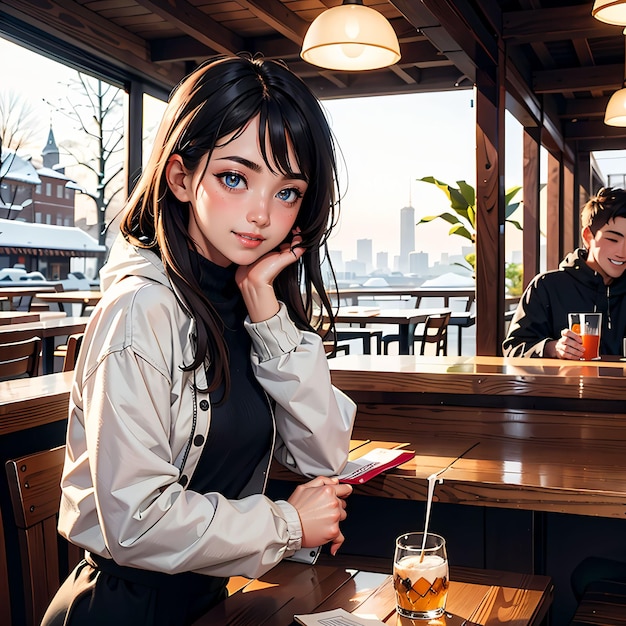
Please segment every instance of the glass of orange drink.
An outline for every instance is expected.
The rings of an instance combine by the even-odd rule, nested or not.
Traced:
[[[590,360],[599,358],[599,347],[601,334],[602,318],[602,313],[568,313],[569,328],[581,337],[584,350],[583,359]]]

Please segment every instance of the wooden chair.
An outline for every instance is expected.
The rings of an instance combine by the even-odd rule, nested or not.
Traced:
[[[371,340],[376,339],[376,354],[381,354],[382,338],[383,334],[382,331],[376,330],[359,330],[345,329],[337,329],[336,334],[338,341],[348,341],[357,339],[362,341],[363,345],[363,354],[367,355],[371,354]]]
[[[78,333],[69,336],[62,355],[60,353],[58,356],[63,356],[63,365],[62,370],[63,372],[72,371],[75,367],[84,334],[82,333]],[[57,356],[57,351],[62,346],[58,346],[54,356]]]
[[[449,326],[453,326],[457,327],[457,348],[459,357],[462,353],[462,331],[464,328],[468,328],[476,324],[475,297],[471,297],[467,299],[465,311],[454,311],[451,316],[449,323]]]
[[[345,344],[339,345],[341,344],[336,345],[334,341],[330,340],[331,341],[323,341],[325,351],[327,358],[334,358],[338,353],[342,352],[347,355],[350,353],[350,349],[349,345]]]
[[[35,376],[39,374],[40,358],[42,346],[42,341],[40,337],[36,336],[15,341],[3,341],[0,345],[0,380],[7,380],[19,378]]]
[[[36,626],[40,623],[50,601],[66,575],[82,559],[82,550],[62,539],[57,532],[57,523],[61,491],[60,483],[64,459],[65,445],[5,462],[14,516],[18,532],[25,602],[26,626]]]
[[[587,588],[578,606],[574,617],[569,626],[591,626],[595,625],[616,626],[626,624],[626,581],[603,580],[590,583]]]
[[[425,355],[425,346],[429,343],[435,344],[436,355],[447,355],[447,331],[451,314],[446,312],[445,314],[429,316],[425,321],[422,334],[418,335],[414,335],[413,342],[421,341],[420,355]],[[399,335],[395,334],[390,334],[383,337],[384,354],[388,354],[388,350],[389,344],[399,340]]]

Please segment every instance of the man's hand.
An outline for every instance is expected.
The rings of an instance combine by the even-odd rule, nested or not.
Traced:
[[[545,349],[545,355],[550,358],[556,358],[570,360],[580,360],[583,358],[584,350],[581,337],[576,333],[569,329],[562,329],[561,336],[558,341],[555,340],[547,343]]]

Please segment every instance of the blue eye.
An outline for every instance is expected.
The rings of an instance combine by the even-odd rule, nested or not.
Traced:
[[[226,173],[221,176],[222,180],[225,185],[230,188],[236,188],[240,185],[242,181],[242,177],[240,175],[233,173]]]
[[[290,189],[285,189],[278,192],[277,197],[282,201],[288,203],[295,203],[298,199],[302,197],[302,193],[298,189],[294,188],[288,188]]]

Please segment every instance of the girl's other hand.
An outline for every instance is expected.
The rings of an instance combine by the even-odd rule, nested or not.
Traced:
[[[340,484],[337,478],[320,476],[308,482],[298,486],[288,500],[297,510],[301,521],[303,534],[302,547],[316,547],[331,542],[331,554],[335,555],[345,538],[339,529],[339,523],[347,518],[345,499],[353,492],[350,484]]]

